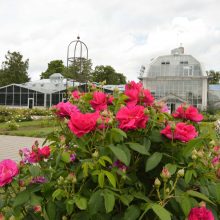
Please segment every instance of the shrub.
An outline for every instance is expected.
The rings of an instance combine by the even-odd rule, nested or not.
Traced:
[[[7,124],[7,128],[6,126],[7,130],[12,130],[10,131],[15,130],[16,130],[20,127],[19,126],[16,122],[15,120],[11,120],[13,121],[8,121]]]
[[[202,119],[201,115],[193,107],[181,106],[178,112],[182,112],[174,117],[167,113],[164,104],[155,102],[149,91],[144,89],[140,83],[131,82],[126,87],[126,95],[115,91],[113,96],[105,94],[100,90],[86,93],[76,93],[70,98],[69,103],[62,103],[53,108],[60,121],[61,131],[49,135],[47,140],[51,142],[50,146],[40,147],[36,141],[31,150],[27,148],[20,150],[21,160],[19,164],[19,174],[7,176],[13,182],[3,184],[0,205],[1,213],[8,218],[12,216],[18,219],[78,219],[129,220],[142,219],[149,220],[158,218],[162,220],[194,218],[199,213],[202,219],[218,219],[220,212],[219,182],[220,172],[220,147],[210,139],[209,134],[200,135],[199,130],[199,124],[194,122]],[[0,178],[4,177],[1,171],[7,169],[1,164],[0,168]]]

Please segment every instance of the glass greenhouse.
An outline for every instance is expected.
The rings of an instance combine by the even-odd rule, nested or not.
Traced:
[[[152,60],[148,67],[147,72],[142,74],[139,78],[143,83],[144,87],[150,90],[155,97],[155,99],[159,101],[163,101],[167,102],[169,108],[172,113],[181,103],[187,103],[197,107],[200,109],[206,109],[207,105],[207,77],[205,74],[199,61],[196,60],[193,56],[184,54],[184,49],[182,46],[171,51],[171,55],[160,56]]]
[[[62,75],[58,73],[54,73],[56,74],[51,75],[50,79],[45,79],[32,82],[30,82],[23,84],[13,84],[5,86],[0,88],[0,105],[4,105],[18,107],[30,107],[28,108],[37,107],[51,107],[51,106],[56,104],[65,99],[66,89],[66,80],[64,80]]]

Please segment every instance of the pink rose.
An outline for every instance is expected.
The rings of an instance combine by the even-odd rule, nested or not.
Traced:
[[[114,100],[114,96],[110,95],[108,97],[108,104],[111,105],[112,105]]]
[[[40,155],[44,157],[44,158],[48,158],[50,155],[50,147],[49,146],[45,146],[39,149],[39,151]]]
[[[199,113],[197,108],[192,106],[187,107],[186,105],[182,105],[178,107],[175,113],[173,113],[173,115],[175,118],[179,118],[186,119],[196,122],[199,122],[203,120],[203,115]]]
[[[125,93],[124,94],[129,98],[126,100],[127,106],[131,107],[137,105],[139,101],[139,91],[135,89],[128,89],[130,90],[125,90]]]
[[[215,146],[213,149],[214,153],[219,154],[220,152],[220,146]]]
[[[211,161],[214,166],[218,165],[220,161],[220,160],[219,156],[217,156],[213,158],[212,161]]]
[[[7,159],[6,159],[0,162],[0,187],[1,187],[11,182],[12,182],[14,176],[18,175],[19,171],[17,164],[13,160]]]
[[[151,106],[153,104],[154,100],[154,98],[149,90],[146,89],[142,91],[143,95],[142,102],[147,106]]]
[[[75,99],[79,99],[80,98],[80,94],[78,90],[76,90],[72,92],[72,97]]]
[[[79,108],[78,110],[77,106],[74,105],[69,102],[61,102],[59,103],[55,106],[54,106],[57,110],[56,114],[61,117],[70,117],[71,114],[75,112],[79,112]]]
[[[150,106],[152,105],[154,101],[154,97],[152,95],[149,90],[143,88],[143,87],[142,83],[136,83],[133,81],[132,81],[126,85],[125,88],[125,92],[124,94],[129,98],[126,100],[127,106],[131,107],[141,103],[142,103],[146,106]]]
[[[189,220],[214,220],[214,216],[213,216],[212,212],[205,207],[196,207],[192,208],[189,214],[188,219]]]
[[[187,125],[186,123],[180,122],[181,123],[177,123],[174,129],[174,131],[171,130],[171,126],[169,125],[166,126],[161,132],[161,134],[165,135],[167,138],[172,139],[179,140],[183,142],[188,142],[190,140],[195,139],[193,138],[197,137],[198,133],[193,125]]]
[[[94,92],[93,94],[93,98],[90,102],[91,105],[93,109],[97,111],[101,111],[107,109],[107,104],[108,100],[107,99],[107,95],[105,93],[101,92]]]
[[[128,83],[125,85],[125,90],[127,90],[134,89],[139,91],[140,92],[143,88],[143,87],[142,83],[137,83],[134,81],[132,81]]]
[[[99,112],[94,112],[96,113],[88,113],[84,114],[80,113],[72,114],[70,119],[68,123],[68,125],[71,131],[78,137],[80,137],[94,130],[95,130],[96,126],[97,120],[99,117]]]
[[[116,119],[118,120],[119,124],[119,128],[126,131],[140,128],[145,128],[148,120],[148,116],[144,114],[144,108],[145,107],[136,105],[137,106],[131,107],[124,107],[119,110],[116,115]]]

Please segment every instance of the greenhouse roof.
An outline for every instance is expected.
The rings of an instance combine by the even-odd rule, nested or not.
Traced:
[[[220,84],[210,84],[209,86],[209,90],[220,91]]]

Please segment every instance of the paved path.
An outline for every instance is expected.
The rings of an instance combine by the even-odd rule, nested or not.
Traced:
[[[19,156],[18,152],[20,148],[27,147],[31,148],[35,140],[38,140],[40,145],[41,147],[41,145],[45,139],[41,138],[23,137],[16,136],[0,135],[0,161],[2,161],[4,159],[12,159],[18,161],[20,160],[20,156]]]

